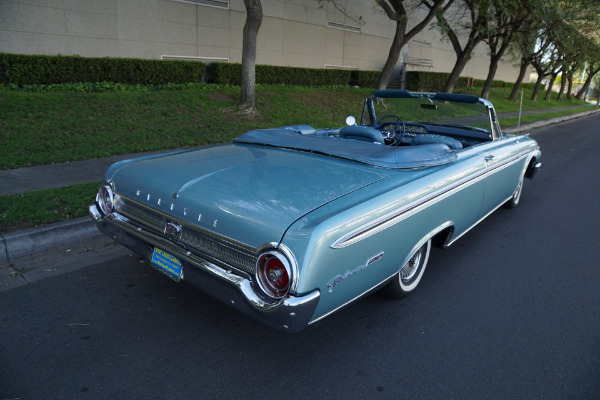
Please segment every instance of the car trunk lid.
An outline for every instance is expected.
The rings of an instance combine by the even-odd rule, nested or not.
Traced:
[[[350,162],[308,153],[251,145],[224,145],[130,161],[111,169],[116,192],[169,215],[239,242],[256,248],[266,243],[279,242],[286,229],[297,220],[311,211],[336,199],[383,179],[387,176],[386,171]]]

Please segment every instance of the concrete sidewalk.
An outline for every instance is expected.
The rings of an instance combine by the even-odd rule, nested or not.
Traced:
[[[87,183],[101,180],[106,169],[115,162],[140,156],[164,153],[166,150],[152,152],[131,154],[89,160],[70,162],[25,168],[6,170],[0,171],[0,196],[5,195],[58,187],[81,183]]]
[[[100,181],[107,167],[116,161],[145,155],[163,153],[169,150],[153,152],[133,154],[81,161],[12,170],[0,171],[0,195],[5,195],[87,182]],[[46,252],[61,244],[94,238],[100,235],[90,217],[83,217],[40,227],[0,234],[0,267],[9,264],[11,260],[31,255],[37,252]],[[595,108],[587,112],[541,121],[520,126],[520,131],[524,132],[550,125],[598,113],[600,109]],[[505,132],[517,132],[517,127],[505,129]]]

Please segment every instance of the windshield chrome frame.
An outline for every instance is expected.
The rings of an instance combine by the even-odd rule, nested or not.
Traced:
[[[477,103],[484,105],[486,107],[490,124],[490,131],[492,142],[501,139],[503,135],[500,125],[497,119],[496,113],[493,105],[489,100],[479,97]],[[376,122],[376,115],[374,101],[381,97],[374,95],[366,99],[365,100],[361,117],[360,125],[367,126],[374,126]],[[439,93],[429,92],[409,92],[405,91],[405,93],[409,95],[405,98],[426,98],[431,101]],[[367,113],[370,120],[370,124],[364,119]],[[373,91],[381,93],[386,91]],[[476,96],[472,96],[473,99]]]

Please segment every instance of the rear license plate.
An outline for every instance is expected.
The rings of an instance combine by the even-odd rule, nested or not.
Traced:
[[[151,261],[151,265],[156,269],[169,277],[174,280],[178,282],[183,278],[183,270],[181,261],[174,256],[158,248],[154,248],[154,250]]]

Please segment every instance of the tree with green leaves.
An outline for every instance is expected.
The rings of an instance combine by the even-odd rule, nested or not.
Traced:
[[[486,38],[486,30],[490,22],[494,2],[491,0],[462,0],[461,4],[457,8],[454,13],[436,13],[437,25],[442,33],[451,44],[456,54],[456,61],[444,88],[444,92],[452,92],[464,68],[470,59],[476,46]],[[466,39],[460,40],[463,35]]]
[[[560,65],[561,85],[558,96],[558,100],[562,100],[565,92],[569,100],[574,82],[574,75],[595,51],[595,43],[598,43],[598,34],[600,30],[600,3],[596,0],[547,0],[554,8],[554,13],[558,22],[549,34],[556,52],[557,52],[556,65]],[[546,100],[551,98],[553,79],[549,84],[546,94]],[[552,78],[557,76],[555,71]]]
[[[576,96],[578,100],[584,100],[587,94],[592,82],[594,78],[600,71],[600,57],[598,54],[593,61],[589,61],[587,75],[585,78],[584,84],[578,92]]]
[[[532,94],[531,100],[536,101],[543,82],[547,77],[550,77],[550,88],[551,88],[558,74],[561,61],[561,56],[553,45],[550,45],[545,51],[536,53],[536,55],[532,58],[531,63],[535,70],[538,76],[534,90]]]
[[[545,72],[541,66],[541,58],[546,52],[551,43],[548,37],[544,35],[536,36],[539,34],[534,30],[530,30],[520,35],[515,41],[515,50],[520,53],[520,66],[518,78],[514,84],[509,96],[509,100],[516,101],[519,89],[524,79],[530,65],[537,61],[541,68],[535,68],[540,78],[536,87],[538,91],[542,81],[545,76]]]
[[[525,0],[506,0],[501,2],[495,2],[489,11],[490,16],[488,25],[484,31],[484,41],[488,46],[490,57],[490,63],[487,76],[480,96],[487,99],[489,95],[496,72],[497,72],[498,64],[506,52],[513,43],[515,37],[521,32],[522,28],[529,18],[533,1]]]
[[[582,35],[580,31],[571,24],[567,23],[562,23],[555,29],[556,33],[554,43],[561,56],[561,86],[558,95],[557,100],[562,100],[566,90],[567,100],[570,99],[570,92],[572,85],[573,74],[582,66],[584,57],[588,49],[590,42]],[[548,91],[545,99],[549,100],[551,91]],[[569,89],[567,92],[567,84],[569,84]]]
[[[574,20],[573,24],[586,42],[580,47],[580,52],[583,57],[583,61],[587,67],[585,68],[587,75],[583,84],[576,97],[581,100],[585,97],[594,78],[600,71],[600,2],[593,0],[577,0],[585,4],[584,11],[579,14],[579,18]]]
[[[403,47],[420,32],[429,25],[435,15],[440,15],[452,5],[455,0],[375,0],[375,3],[382,9],[389,19],[395,22],[395,32],[386,62],[381,72],[377,86],[380,89],[385,89],[392,75],[394,69],[399,59]],[[415,17],[423,6],[427,7],[428,11],[422,18],[418,18],[417,22],[413,27],[409,29],[409,17]]]
[[[520,29],[516,31],[511,50],[519,59],[519,74],[509,96],[509,100],[516,101],[520,86],[524,79],[530,65],[534,66],[538,74],[539,79],[536,83],[536,92],[539,91],[539,87],[544,77],[547,76],[543,60],[549,54],[548,51],[552,43],[552,39],[551,34],[552,30],[559,21],[556,17],[555,9],[550,4],[556,0],[531,0],[529,7],[529,11]],[[536,63],[537,67],[533,65]]]
[[[436,15],[442,14],[453,4],[455,0],[374,0],[375,4],[380,8],[389,19],[395,23],[395,32],[386,61],[379,77],[377,85],[377,89],[385,89],[388,85],[401,54],[402,48],[420,32],[427,27]],[[355,17],[344,7],[338,4],[338,0],[318,0],[320,4],[328,3],[332,4],[334,8],[355,22],[362,21],[362,17]],[[424,16],[418,16],[422,9],[428,9]],[[410,22],[415,22],[411,29]]]

